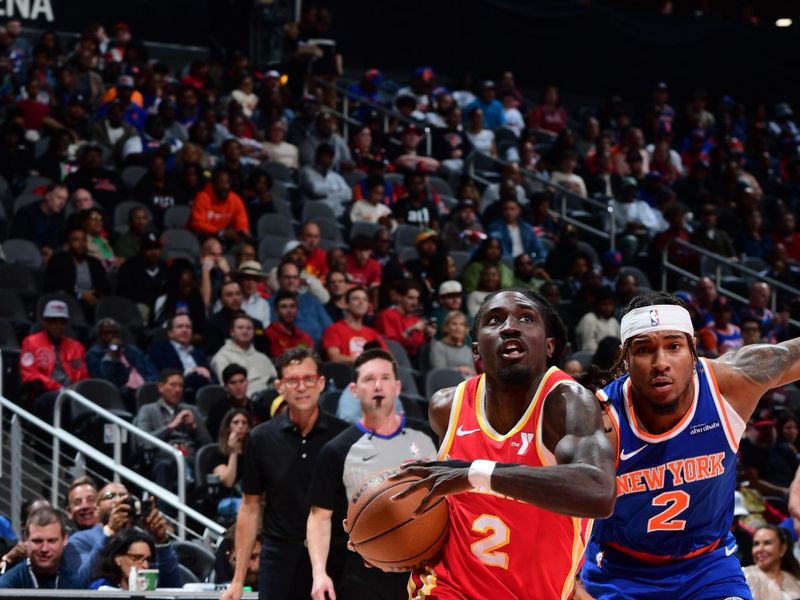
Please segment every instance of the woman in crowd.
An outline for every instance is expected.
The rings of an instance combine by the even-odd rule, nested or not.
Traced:
[[[782,442],[788,445],[798,453],[798,433],[800,433],[800,427],[797,419],[794,414],[788,413],[783,413],[778,419],[777,427],[779,442]]]
[[[511,287],[501,285],[501,275],[497,266],[490,264],[486,264],[481,271],[479,280],[476,288],[468,294],[466,300],[467,310],[471,317],[474,317],[485,299],[491,293],[499,290],[503,287]]]
[[[790,600],[800,597],[800,566],[792,551],[792,541],[788,531],[774,525],[768,525],[757,529],[753,537],[752,555],[755,564],[744,568],[746,580],[753,594],[754,600]]]
[[[226,413],[220,426],[218,440],[218,447],[209,463],[210,472],[219,477],[219,481],[221,488],[221,498],[218,504],[217,511],[220,516],[236,516],[241,500],[241,494],[238,490],[238,485],[242,477],[241,461],[245,440],[252,427],[252,418],[249,411],[241,408],[234,408]]]
[[[81,216],[83,228],[86,232],[88,252],[89,255],[101,261],[107,270],[114,266],[116,266],[122,261],[118,261],[112,248],[108,240],[105,230],[103,212],[97,208],[91,208],[84,212]]]
[[[480,244],[462,273],[462,284],[466,293],[472,292],[477,288],[481,273],[488,264],[494,266],[498,269],[500,276],[500,287],[506,288],[513,286],[514,275],[512,270],[501,260],[502,252],[502,246],[500,240],[490,237],[486,237]]]
[[[468,329],[467,320],[463,312],[455,310],[447,313],[443,323],[442,330],[444,335],[441,340],[434,339],[431,344],[430,362],[433,368],[450,368],[460,371],[466,378],[476,374],[473,355],[470,346],[466,341]]]
[[[154,326],[162,325],[177,314],[181,313],[189,315],[192,321],[194,333],[193,343],[197,343],[195,339],[199,340],[199,333],[202,329],[205,319],[205,306],[197,284],[194,271],[190,263],[184,259],[179,259],[172,264],[168,273],[167,292],[156,300],[154,315]]]
[[[497,156],[497,152],[494,132],[484,126],[484,114],[481,108],[475,106],[468,114],[467,129],[466,134],[476,151],[493,156]]]
[[[179,587],[183,584],[177,558],[171,544],[162,544],[156,549],[156,544],[150,534],[130,526],[108,539],[100,564],[100,576],[89,587],[94,590],[128,590],[128,577],[134,566],[137,570],[158,568],[158,580],[157,587]]]

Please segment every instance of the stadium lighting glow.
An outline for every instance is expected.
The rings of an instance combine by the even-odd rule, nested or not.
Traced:
[[[791,18],[780,18],[775,21],[775,26],[778,27],[787,27],[791,26],[793,22]]]

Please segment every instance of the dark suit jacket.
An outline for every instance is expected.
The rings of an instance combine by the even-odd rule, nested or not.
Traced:
[[[163,341],[153,342],[150,347],[149,358],[158,371],[165,369],[176,369],[182,372],[184,371],[183,365],[180,358],[171,341]],[[185,378],[185,387],[193,389],[198,389],[212,382],[196,373],[193,373]],[[198,347],[193,347],[191,354],[194,359],[197,366],[206,368],[211,371],[207,357],[204,351]]]
[[[43,286],[45,293],[60,291],[70,295],[75,295],[76,273],[76,267],[69,253],[61,252],[54,255],[49,262],[44,273]],[[87,255],[86,259],[88,263],[92,285],[98,297],[112,294],[102,262],[93,257]]]

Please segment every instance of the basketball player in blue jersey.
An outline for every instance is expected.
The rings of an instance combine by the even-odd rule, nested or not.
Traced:
[[[737,558],[735,541],[729,530],[732,522],[738,445],[746,423],[765,391],[800,379],[800,338],[774,345],[751,344],[714,360],[697,358],[690,315],[679,300],[670,294],[656,292],[634,298],[626,308],[621,323],[621,349],[610,376],[617,378],[596,393],[604,405],[618,447],[617,500],[612,516],[594,524],[581,577],[586,592],[595,599],[699,600],[752,599]]]

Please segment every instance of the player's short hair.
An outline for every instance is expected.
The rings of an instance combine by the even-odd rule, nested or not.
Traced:
[[[392,354],[381,348],[373,348],[375,349],[364,350],[355,360],[353,366],[353,383],[357,382],[359,375],[359,371],[360,367],[370,361],[379,359],[387,361],[391,363],[395,379],[397,379],[399,375],[399,370],[398,365]]]
[[[558,366],[562,364],[563,356],[567,343],[567,330],[559,314],[545,298],[531,289],[516,288],[506,288],[493,292],[486,297],[475,315],[471,333],[472,339],[476,341],[479,339],[480,323],[484,312],[484,308],[490,300],[500,293],[515,292],[521,294],[533,302],[540,314],[545,325],[545,335],[554,340],[554,347],[552,355],[547,360],[547,366]]]

